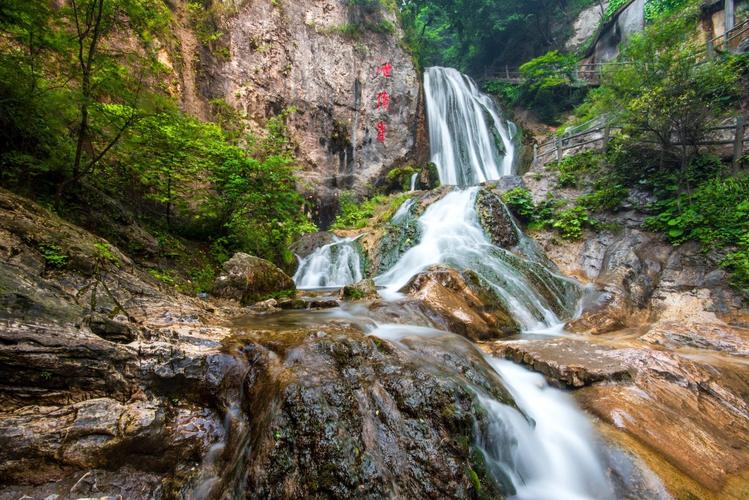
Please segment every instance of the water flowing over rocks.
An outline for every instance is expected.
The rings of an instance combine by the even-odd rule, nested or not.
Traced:
[[[425,308],[438,318],[446,330],[462,335],[474,341],[503,337],[520,331],[520,327],[507,310],[505,305],[501,303],[491,289],[481,283],[480,279],[469,271],[461,273],[455,270],[438,266],[434,266],[415,276],[411,280],[401,291],[411,299],[422,302]]]

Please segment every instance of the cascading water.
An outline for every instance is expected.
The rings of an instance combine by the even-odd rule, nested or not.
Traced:
[[[430,206],[419,219],[422,235],[419,244],[408,250],[391,269],[375,279],[378,285],[386,287],[385,296],[394,296],[415,275],[432,265],[443,264],[459,269],[471,269],[495,292],[526,330],[538,330],[548,328],[561,322],[554,310],[566,310],[568,317],[575,313],[574,304],[570,304],[570,300],[576,298],[576,287],[570,280],[554,275],[540,264],[517,256],[491,244],[479,223],[475,207],[477,187],[452,192]],[[542,294],[536,289],[543,283],[547,294]]]
[[[502,118],[501,111],[490,97],[481,93],[473,80],[452,68],[433,67],[426,70],[424,80],[426,96],[431,154],[432,162],[437,165],[441,183],[445,185],[470,186],[512,174],[515,160],[513,138],[515,130],[513,125]]]
[[[518,255],[492,244],[480,224],[476,209],[477,184],[513,173],[514,153],[510,125],[505,122],[493,101],[479,92],[474,82],[454,69],[428,68],[425,77],[432,160],[438,167],[442,184],[452,184],[464,189],[454,190],[431,205],[419,219],[421,241],[405,253],[390,270],[375,279],[393,295],[415,275],[433,264],[444,264],[460,270],[470,269],[486,282],[526,330],[550,328],[562,324],[555,310],[574,315],[580,296],[577,284],[553,272],[548,263],[515,227],[520,239]],[[479,398],[490,423],[477,431],[478,439],[493,477],[518,499],[553,499],[614,498],[613,490],[593,445],[593,432],[586,418],[563,393],[548,387],[541,376],[507,362],[488,359],[489,363],[500,375],[516,401],[518,410],[480,393]],[[391,331],[381,327],[373,335],[393,336]],[[411,330],[410,335],[419,335],[419,330]]]
[[[342,287],[363,280],[361,256],[355,245],[356,238],[336,239],[334,242],[319,248],[308,256],[300,260],[298,269],[293,278],[298,288],[305,289]]]

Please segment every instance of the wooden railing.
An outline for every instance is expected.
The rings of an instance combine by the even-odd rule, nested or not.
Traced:
[[[610,123],[606,117],[602,117],[567,130],[563,135],[557,136],[539,145],[534,145],[534,153],[533,164],[542,166],[553,161],[560,162],[568,151],[576,153],[588,150],[606,151],[613,132],[614,133],[622,128]],[[707,129],[707,136],[713,138],[702,141],[694,145],[701,146],[724,146],[733,145],[733,161],[735,166],[739,164],[749,144],[749,138],[744,138],[746,127],[746,123],[743,117],[736,117],[733,124],[713,127]],[[677,146],[682,145],[676,141],[673,145]]]
[[[747,19],[735,26],[724,34],[708,41],[708,52],[713,54],[715,50],[724,50],[733,51],[739,48],[742,42],[749,39],[749,17]]]

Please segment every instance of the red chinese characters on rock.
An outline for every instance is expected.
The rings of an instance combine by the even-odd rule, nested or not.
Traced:
[[[380,66],[377,70],[377,74],[381,74],[383,77],[387,78],[391,78],[393,69],[392,65],[388,62]]]
[[[390,100],[390,96],[387,91],[382,91],[377,94],[377,104],[376,109],[383,109],[387,110],[389,108]]]
[[[383,90],[376,94],[376,110],[383,110],[387,112],[389,108],[391,98],[388,92]],[[388,62],[386,62],[377,68],[376,75],[380,75],[387,79],[391,78],[393,73],[393,66]],[[377,141],[384,143],[386,138],[387,126],[384,120],[380,120],[376,125],[377,137]]]
[[[387,126],[383,121],[379,121],[376,126],[377,134],[377,140],[384,143],[385,141]]]

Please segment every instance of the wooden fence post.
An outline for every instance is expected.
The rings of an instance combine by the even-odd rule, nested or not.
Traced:
[[[557,162],[561,162],[562,158],[562,138],[559,136],[557,136],[556,141],[556,154]]]
[[[741,116],[736,118],[736,122],[734,148],[733,166],[734,170],[738,170],[743,156],[743,140],[745,129],[746,123],[744,118],[745,117]]]
[[[607,152],[610,139],[610,129],[609,125],[605,125],[603,131],[603,146],[602,150],[604,154]]]
[[[714,60],[716,57],[716,53],[713,39],[708,37],[712,36],[711,32],[709,35],[708,33],[707,48],[707,55],[709,60]]]
[[[509,82],[510,79],[510,75],[508,65],[505,66],[506,77]]]

